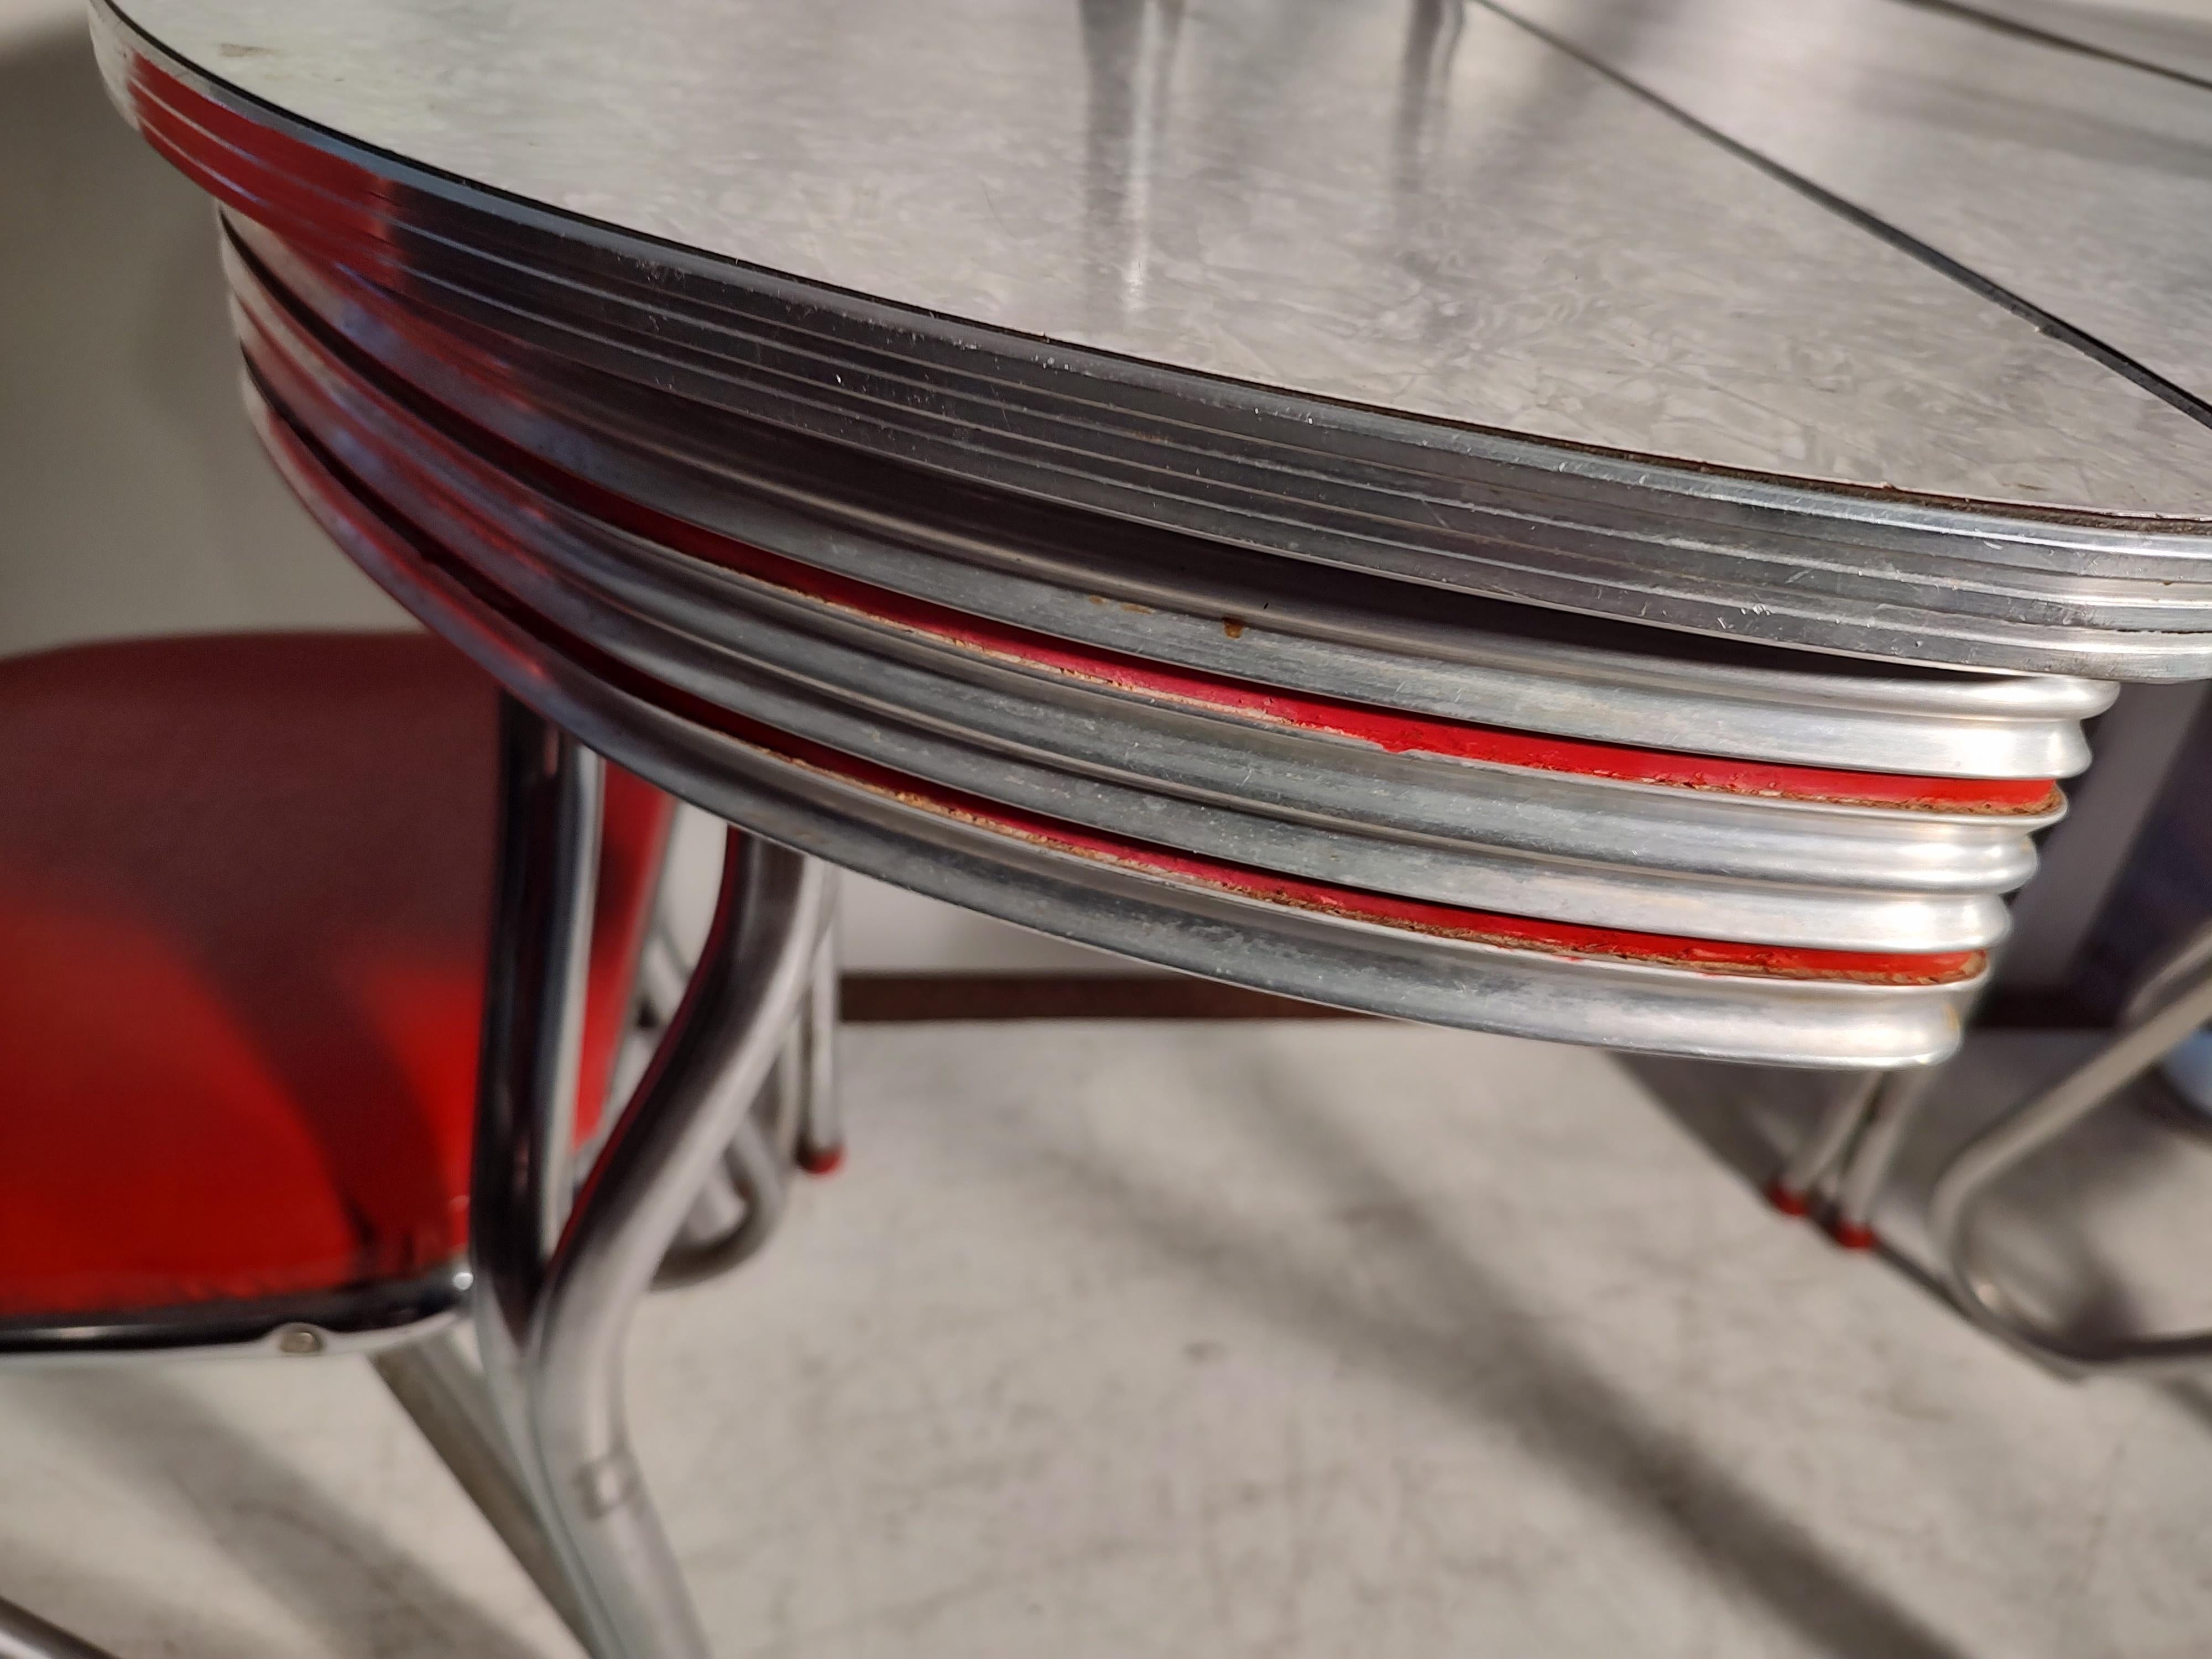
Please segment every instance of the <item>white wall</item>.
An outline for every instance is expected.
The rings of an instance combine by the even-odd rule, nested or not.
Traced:
[[[93,64],[80,7],[70,0],[0,0],[0,655],[110,637],[251,629],[407,628],[410,620],[325,542],[262,459],[237,403],[235,365],[207,201],[143,146],[108,106]],[[884,971],[1114,969],[1116,961],[863,880],[846,882],[843,930],[849,967]],[[709,825],[686,829],[692,887],[711,886],[714,838]]]
[[[263,461],[237,408],[234,365],[207,200],[151,155],[109,107],[98,82],[78,8],[0,0],[0,651],[14,652],[103,636],[251,628],[406,626],[404,616],[351,567],[333,556]]]

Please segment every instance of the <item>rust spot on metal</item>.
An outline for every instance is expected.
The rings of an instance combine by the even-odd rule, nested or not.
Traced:
[[[1240,638],[1245,631],[1246,624],[1243,618],[1232,616],[1224,616],[1222,619],[1222,629],[1225,636],[1232,640]]]

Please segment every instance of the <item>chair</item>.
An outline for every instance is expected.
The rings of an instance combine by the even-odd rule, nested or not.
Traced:
[[[635,995],[674,803],[520,713],[459,656],[424,635],[261,635],[100,644],[0,663],[0,1041],[9,1082],[0,1122],[0,1358],[155,1358],[185,1352],[365,1352],[572,1626],[586,1627],[575,1567],[546,1534],[531,1438],[540,1402],[528,1387],[496,1401],[453,1334],[473,1286],[510,1281],[489,1218],[518,1172],[483,1166],[479,1123],[526,1096],[556,1103],[520,1180],[539,1237],[557,1237],[578,1170],[614,1191],[630,1149],[602,1109],[625,1036],[665,1034],[647,1088],[679,1072],[696,1092],[744,1095],[718,1121],[722,1159],[684,1188],[693,1211],[659,1276],[684,1283],[757,1249],[780,1212],[787,1170],[834,1166],[838,1152],[827,1060],[835,991],[818,883],[795,858],[734,838],[725,892],[763,870],[816,902],[776,938],[802,969],[751,1068],[726,1065],[732,1027],[686,1037],[679,963],[659,944],[659,1002]],[[0,1655],[90,1653],[30,1615],[0,1604]],[[742,926],[726,904],[692,999],[728,1002]],[[517,916],[538,925],[515,949]]]

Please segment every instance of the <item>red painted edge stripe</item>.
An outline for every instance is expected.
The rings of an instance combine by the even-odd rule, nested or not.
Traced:
[[[929,811],[1042,846],[1285,907],[1458,939],[1568,957],[1616,958],[1726,975],[1933,986],[1972,978],[1985,963],[1981,951],[1927,953],[1833,951],[1698,939],[1507,915],[1310,881],[1099,833],[936,785],[769,727],[648,676],[528,610],[406,519],[281,413],[277,435],[309,476],[320,475],[338,495],[326,507],[370,536],[404,540],[410,552],[514,626],[551,647],[585,672],[634,697],[784,760]],[[482,533],[509,540],[488,524]]]

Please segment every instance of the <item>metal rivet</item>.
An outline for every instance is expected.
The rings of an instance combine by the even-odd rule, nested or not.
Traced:
[[[322,1332],[307,1325],[295,1324],[280,1328],[276,1334],[276,1346],[279,1352],[288,1355],[305,1356],[319,1354],[325,1351],[325,1342]]]

